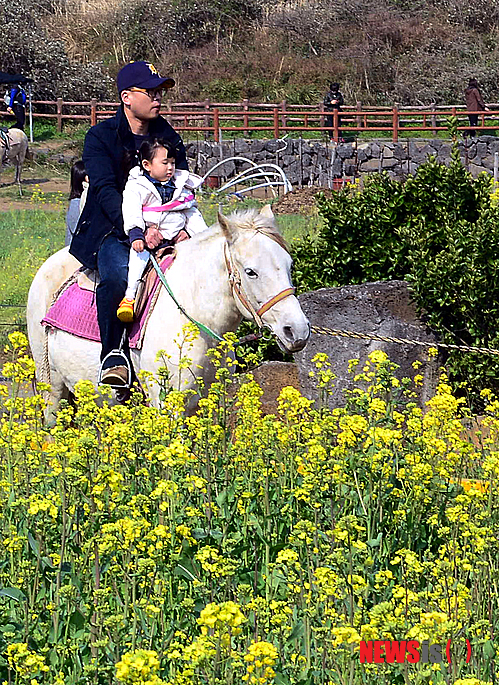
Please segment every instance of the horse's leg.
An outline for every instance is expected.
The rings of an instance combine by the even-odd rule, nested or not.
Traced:
[[[57,412],[59,407],[60,401],[64,399],[68,400],[70,396],[70,392],[65,384],[62,375],[52,368],[50,370],[50,391],[47,396],[47,406],[45,412],[45,419],[46,423],[49,427],[55,424]]]
[[[15,159],[16,167],[15,177],[15,181],[18,185],[20,196],[22,197],[21,177],[22,169],[26,153],[26,151],[21,147]]]

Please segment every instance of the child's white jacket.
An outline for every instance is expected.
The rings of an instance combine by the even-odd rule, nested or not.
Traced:
[[[202,184],[202,178],[185,170],[175,170],[173,177],[176,188],[170,201],[163,203],[157,189],[144,175],[140,167],[136,166],[130,172],[123,194],[122,208],[124,223],[124,231],[128,235],[133,228],[140,228],[144,233],[148,224],[156,224],[165,239],[173,239],[184,227],[190,235],[206,229],[206,225],[197,207],[193,191]]]

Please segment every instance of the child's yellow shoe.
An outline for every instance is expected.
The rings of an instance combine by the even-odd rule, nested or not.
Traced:
[[[134,319],[134,307],[135,299],[123,298],[119,305],[117,312],[117,316],[119,320],[125,323],[131,323]]]

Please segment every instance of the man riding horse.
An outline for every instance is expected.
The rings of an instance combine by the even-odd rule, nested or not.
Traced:
[[[122,196],[130,160],[137,157],[137,151],[145,140],[162,138],[175,148],[176,168],[188,170],[185,148],[181,138],[166,120],[159,115],[163,91],[176,85],[173,79],[161,77],[151,63],[140,61],[127,64],[117,75],[117,87],[122,104],[114,116],[92,127],[86,135],[83,153],[83,160],[90,182],[87,199],[70,247],[70,253],[86,267],[98,270],[100,278],[96,291],[96,300],[101,341],[101,383],[129,388],[132,379],[124,355],[129,359],[129,351],[123,324],[116,316],[116,310],[126,291],[130,244],[123,229]],[[158,228],[152,225],[145,233],[146,246],[152,250],[163,241]]]

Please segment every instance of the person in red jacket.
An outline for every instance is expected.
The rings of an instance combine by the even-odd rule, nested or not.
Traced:
[[[469,120],[471,126],[477,126],[479,117],[478,111],[483,111],[488,109],[485,105],[483,98],[479,89],[478,83],[475,78],[470,78],[468,86],[465,91],[466,104],[467,108]],[[471,138],[476,135],[476,130],[471,129],[467,132]]]

